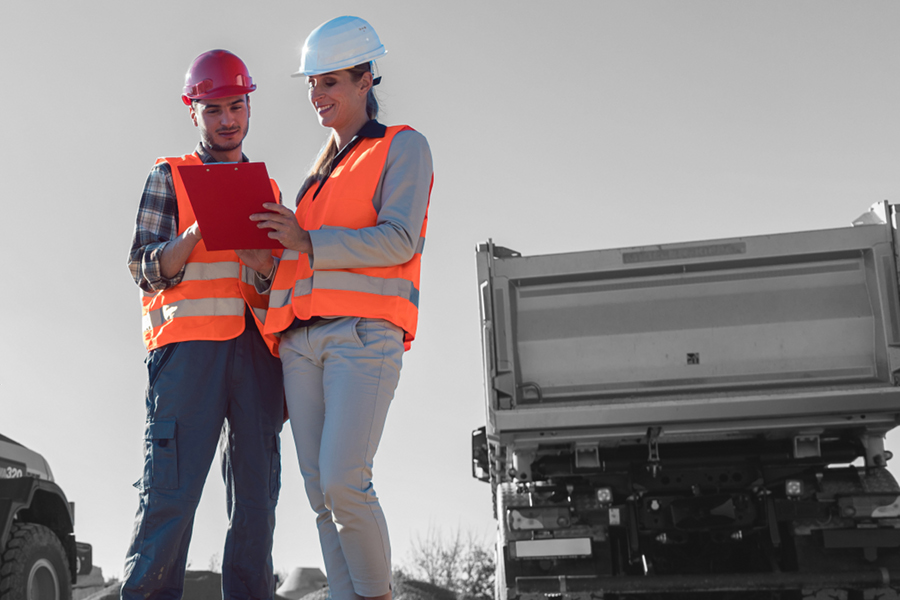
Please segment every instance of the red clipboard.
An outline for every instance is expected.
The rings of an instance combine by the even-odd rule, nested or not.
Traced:
[[[199,165],[181,165],[178,169],[196,218],[207,250],[261,249],[284,248],[279,241],[268,237],[269,229],[259,229],[256,222],[249,220],[250,214],[266,212],[262,205],[266,202],[278,202],[274,195],[265,164],[261,162],[243,162],[239,163],[214,163]]]

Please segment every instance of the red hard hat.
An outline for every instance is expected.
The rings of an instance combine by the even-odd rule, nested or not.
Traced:
[[[248,70],[243,61],[235,55],[225,50],[215,49],[203,53],[194,60],[186,73],[184,90],[182,98],[184,104],[190,105],[193,100],[224,97],[249,93],[256,89]]]

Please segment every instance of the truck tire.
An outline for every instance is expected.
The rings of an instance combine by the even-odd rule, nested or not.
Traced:
[[[53,531],[42,525],[27,523],[19,523],[12,526],[6,547],[0,559],[0,600],[71,600],[70,576],[66,554],[60,541]]]

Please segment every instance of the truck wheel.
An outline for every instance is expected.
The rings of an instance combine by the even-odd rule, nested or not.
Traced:
[[[41,525],[26,523],[19,523],[12,526],[6,547],[0,559],[0,600],[71,600],[70,576],[66,554],[58,537],[48,528]]]

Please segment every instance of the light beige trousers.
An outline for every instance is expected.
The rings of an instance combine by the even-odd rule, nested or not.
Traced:
[[[309,501],[317,516],[317,524],[332,600],[354,600],[361,596],[371,597],[386,594],[390,589],[391,563],[389,538],[385,518],[372,483],[373,460],[381,437],[389,406],[399,379],[403,352],[403,330],[387,321],[354,317],[324,319],[309,326],[290,330],[282,336],[279,348],[283,368],[286,399],[300,467]]]

